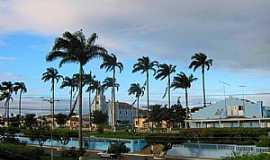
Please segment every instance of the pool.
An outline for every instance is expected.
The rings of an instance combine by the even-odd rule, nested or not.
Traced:
[[[84,148],[87,149],[93,150],[106,151],[111,143],[118,142],[123,142],[130,150],[130,152],[137,152],[143,149],[146,145],[146,143],[144,139],[118,139],[102,138],[98,138],[93,137],[89,138],[84,138],[83,141]],[[52,140],[52,146],[59,147],[71,148],[72,147],[78,148],[79,145],[78,140],[77,138],[71,138],[67,144],[66,145],[62,144],[58,141],[54,140]],[[26,143],[26,144],[30,144],[39,145],[39,142],[35,140],[36,141],[33,141],[29,138],[28,137],[16,136],[20,141]],[[51,146],[51,142],[50,139],[43,143],[44,146]]]

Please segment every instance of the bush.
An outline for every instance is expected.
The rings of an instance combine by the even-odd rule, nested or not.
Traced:
[[[257,142],[259,141],[259,137],[268,135],[268,131],[270,131],[270,129],[266,128],[205,128],[203,129],[181,129],[177,130],[177,133],[157,133],[147,134],[145,138],[147,142],[151,144],[154,143],[164,143],[168,142],[173,143],[182,143],[188,141],[197,142],[197,141],[209,143],[235,144],[244,144],[253,145]]]
[[[8,144],[0,144],[0,157],[6,158],[12,160],[22,159],[23,160],[39,160],[41,155],[45,154],[44,153],[42,149],[35,147],[26,146],[22,145]]]
[[[270,155],[266,153],[261,153],[263,154],[253,155],[247,155],[237,156],[225,158],[222,160],[268,160],[270,159]]]
[[[108,146],[108,153],[110,153],[114,154],[119,155],[122,153],[127,153],[131,150],[122,142],[119,142],[115,143],[110,144],[109,148]]]
[[[256,146],[261,147],[270,147],[270,137],[266,136],[260,136],[259,141],[256,145]]]

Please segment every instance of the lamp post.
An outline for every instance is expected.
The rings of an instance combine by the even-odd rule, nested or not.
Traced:
[[[228,116],[227,113],[227,107],[226,94],[226,86],[230,86],[231,85],[223,81],[220,81],[221,84],[222,82],[223,87],[224,101],[224,106],[226,117]]]

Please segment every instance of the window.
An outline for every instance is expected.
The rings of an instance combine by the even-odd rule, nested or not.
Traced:
[[[244,107],[242,106],[238,106],[238,110],[244,110]]]

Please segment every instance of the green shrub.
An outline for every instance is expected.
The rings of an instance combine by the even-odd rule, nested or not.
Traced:
[[[35,160],[39,160],[41,155],[45,154],[44,153],[42,149],[40,148],[27,146],[23,145],[9,144],[0,144],[0,157],[1,157],[13,160],[18,159],[24,159]]]
[[[270,147],[270,137],[266,136],[260,136],[259,139],[259,141],[256,145],[256,146],[261,147]]]
[[[270,155],[266,153],[261,153],[263,154],[253,155],[245,155],[239,156],[239,155],[237,156],[225,158],[222,160],[268,160],[270,159]]]
[[[119,155],[122,153],[127,153],[131,150],[122,142],[119,142],[115,143],[110,144],[109,148],[108,146],[108,153],[110,153],[114,154]]]
[[[168,142],[175,143],[182,143],[188,141],[198,142],[197,141],[208,143],[213,143],[234,144],[245,144],[252,145],[257,144],[255,143],[259,141],[259,137],[264,135],[264,136],[268,135],[268,131],[270,131],[268,128],[205,128],[201,129],[180,129],[176,131],[173,132],[175,133],[155,133],[147,134],[145,137],[146,141],[151,144],[154,143],[164,143]]]

